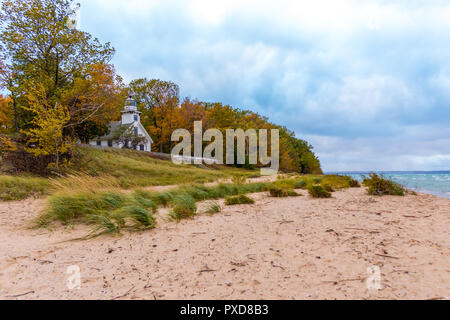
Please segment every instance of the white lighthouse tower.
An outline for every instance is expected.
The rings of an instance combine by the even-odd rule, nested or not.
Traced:
[[[140,121],[140,114],[142,113],[137,110],[137,101],[135,100],[130,96],[127,100],[126,98],[125,104],[124,111],[122,111],[122,125],[133,124],[133,123],[137,125]]]

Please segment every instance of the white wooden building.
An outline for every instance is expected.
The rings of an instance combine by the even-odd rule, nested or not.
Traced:
[[[125,101],[125,106],[122,112],[122,121],[111,122],[109,125],[109,132],[107,135],[91,140],[89,144],[95,147],[106,147],[122,149],[123,148],[133,148],[140,151],[151,152],[151,146],[153,141],[148,133],[140,121],[140,114],[142,113],[137,110],[137,102],[131,97]],[[125,137],[137,136],[140,137],[138,145],[132,146],[133,143]]]

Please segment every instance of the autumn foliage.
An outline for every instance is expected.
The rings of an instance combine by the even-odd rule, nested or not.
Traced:
[[[305,141],[296,138],[293,132],[284,127],[270,123],[268,119],[248,110],[243,110],[219,103],[207,103],[187,98],[180,102],[178,86],[174,83],[157,80],[138,79],[132,82],[129,87],[129,92],[138,102],[138,109],[142,112],[141,121],[155,141],[154,151],[169,153],[172,149],[171,135],[174,130],[180,128],[186,129],[193,135],[195,121],[202,121],[204,130],[213,128],[218,129],[225,135],[226,129],[241,129],[245,130],[252,129],[280,129],[280,168],[285,171],[290,171],[304,173],[322,173],[319,161],[312,151],[312,147]]]
[[[103,44],[88,33],[73,28],[74,1],[68,0],[4,0],[1,5],[0,21],[2,26],[0,32],[0,86],[9,92],[8,97],[0,96],[0,134],[16,135],[12,141],[17,145],[16,156],[9,156],[13,165],[21,163],[20,168],[55,167],[59,172],[63,164],[67,164],[74,144],[79,141],[84,143],[108,133],[108,123],[120,119],[123,102],[127,94],[131,94],[137,101],[142,123],[154,141],[153,151],[169,153],[174,146],[171,137],[174,130],[184,128],[193,133],[194,121],[202,121],[204,129],[216,128],[224,133],[228,129],[280,129],[280,166],[282,170],[304,173],[321,173],[320,163],[307,142],[296,138],[294,132],[273,123],[256,113],[220,103],[209,103],[180,97],[180,87],[173,82],[145,78],[134,80],[126,87],[111,62],[115,50],[107,43]],[[16,159],[29,159],[33,159],[25,163]]]

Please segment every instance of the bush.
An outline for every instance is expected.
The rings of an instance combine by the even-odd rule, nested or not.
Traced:
[[[292,197],[301,196],[292,190],[273,187],[269,190],[271,196],[274,197],[279,198]]]
[[[399,184],[392,181],[383,177],[383,175],[379,175],[375,173],[371,173],[368,177],[364,177],[363,184],[368,187],[368,191],[369,195],[384,196],[384,195],[403,196],[405,195],[405,188]]]
[[[191,196],[187,194],[181,194],[183,195],[179,195],[174,198],[174,206],[170,214],[171,217],[176,220],[179,221],[183,219],[191,218],[191,217],[195,216],[197,210],[196,205],[195,199]]]
[[[255,202],[254,200],[244,195],[240,195],[238,196],[230,197],[226,198],[226,202],[225,200],[226,205],[230,206],[233,205],[250,204],[254,204]]]
[[[314,198],[331,198],[332,196],[331,192],[328,191],[323,188],[323,187],[319,185],[315,185],[308,188],[308,190],[309,194]]]
[[[360,182],[357,180],[350,177],[349,178],[349,186],[352,188],[360,188],[361,186]]]
[[[329,192],[331,193],[336,191],[335,190],[332,186],[328,184],[324,184],[323,186],[323,190],[324,189]]]

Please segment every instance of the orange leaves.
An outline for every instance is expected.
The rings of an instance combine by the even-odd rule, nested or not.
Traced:
[[[62,98],[63,103],[68,106],[71,117],[71,123],[81,123],[85,121],[93,121],[99,124],[106,124],[111,121],[115,120],[120,117],[120,112],[125,94],[124,93],[124,86],[120,77],[116,75],[113,65],[98,63],[93,65],[88,66],[85,71],[86,76],[75,78],[73,87],[65,92]]]
[[[0,133],[6,133],[10,131],[11,131],[13,124],[13,112],[9,102],[9,98],[6,97],[6,98],[1,95],[0,96]]]

